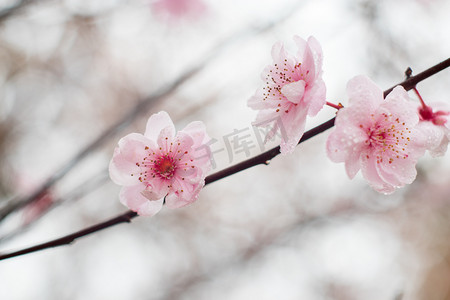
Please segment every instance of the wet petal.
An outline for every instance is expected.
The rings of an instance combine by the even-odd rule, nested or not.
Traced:
[[[385,194],[389,194],[395,191],[395,188],[391,185],[386,183],[380,176],[377,167],[377,162],[375,155],[368,155],[369,157],[362,155],[361,171],[363,176],[368,182],[371,187],[377,191]]]
[[[157,178],[149,182],[147,187],[141,191],[141,194],[147,199],[152,201],[160,199],[166,196],[170,189],[170,183],[169,181],[164,179]]]
[[[366,107],[367,110],[371,111],[375,110],[378,106],[383,100],[383,93],[381,89],[371,80],[367,76],[360,75],[353,78],[348,82],[347,87],[347,92],[349,99],[349,105],[353,105],[354,102],[358,103],[362,106]]]
[[[320,78],[312,85],[313,86],[305,91],[304,101],[307,102],[308,106],[308,116],[312,117],[316,115],[323,108],[326,103],[326,87],[324,81]]]
[[[294,82],[285,85],[281,88],[281,92],[287,99],[289,101],[296,104],[299,104],[303,97],[305,90],[305,82],[302,80]]]

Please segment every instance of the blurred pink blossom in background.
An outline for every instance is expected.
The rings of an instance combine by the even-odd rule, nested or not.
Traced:
[[[156,14],[162,16],[167,16],[171,19],[194,18],[200,17],[202,15],[206,12],[207,8],[206,4],[201,0],[158,0],[152,3],[152,7]]]

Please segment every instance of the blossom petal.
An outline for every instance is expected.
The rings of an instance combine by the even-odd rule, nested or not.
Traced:
[[[316,81],[312,86],[311,88],[306,89],[304,98],[308,105],[308,116],[314,117],[322,108],[323,108],[326,103],[326,87],[324,81],[320,78],[316,80]]]
[[[174,188],[173,192],[167,195],[166,200],[166,206],[169,208],[177,208],[185,206],[190,204],[196,201],[200,192],[204,185],[204,180],[201,181],[195,184],[190,183],[186,181],[176,180],[173,184]]]
[[[348,82],[347,87],[347,93],[349,97],[349,105],[353,105],[354,102],[361,103],[366,109],[371,111],[375,110],[378,106],[383,100],[383,91],[371,80],[367,76],[360,75],[353,78]]]
[[[204,173],[208,172],[211,168],[211,163],[212,153],[208,143],[212,140],[211,139],[206,132],[205,126],[203,122],[192,122],[185,127],[180,133],[185,133],[189,135],[192,139],[193,143],[191,153],[191,155],[194,159],[196,165],[201,165]]]
[[[415,167],[416,161],[408,159],[404,159],[400,158],[395,160],[391,164],[387,161],[383,161],[383,162],[379,164],[379,169],[381,176],[385,178],[385,181],[392,185],[396,187],[401,187],[405,185],[405,184],[409,184],[413,182],[416,177],[417,173]]]
[[[174,141],[174,136],[175,132],[173,127],[169,126],[167,127],[166,127],[161,130],[157,139],[157,143],[159,147],[160,150],[164,152],[168,152],[170,151]]]
[[[439,157],[444,156],[448,148],[449,140],[449,138],[445,136],[444,136],[441,142],[438,146],[434,148],[429,150],[430,155],[433,157]]]
[[[347,162],[351,164],[347,171],[350,178],[353,178],[359,168],[354,165],[358,160],[361,152],[365,148],[365,143],[368,139],[366,132],[358,125],[358,121],[354,124],[354,120],[350,119],[354,116],[352,107],[340,109],[336,118],[336,126],[328,138],[326,146],[328,157],[335,162]]]
[[[250,98],[249,99],[247,103],[248,107],[249,107],[255,110],[264,109],[266,109],[272,107],[272,105],[269,101],[263,100],[265,96],[263,94],[261,90],[262,89],[257,89],[257,90],[254,95]]]
[[[337,113],[335,124],[335,128],[343,128],[354,127],[359,128],[363,130],[370,128],[373,124],[373,119],[371,115],[374,111],[373,111],[368,108],[362,103],[357,102],[347,107],[341,108]]]
[[[153,142],[141,134],[136,133],[132,133],[119,140],[118,146],[115,150],[109,166],[109,171],[111,179],[117,184],[127,186],[134,185],[139,183],[138,176],[132,176],[132,174],[139,174],[141,169],[136,163],[140,163],[147,154],[145,147],[150,147],[155,146]]]
[[[131,210],[137,213],[142,216],[152,216],[161,210],[163,203],[163,198],[155,201],[150,201],[142,195],[142,185],[123,187],[120,193],[120,199],[121,203],[128,207]]]
[[[367,180],[370,186],[377,191],[386,194],[394,193],[395,189],[393,185],[388,184],[380,177],[378,172],[376,159],[375,155],[368,155],[369,157],[362,155],[361,169],[363,177]]]
[[[286,52],[282,43],[280,42],[278,42],[274,44],[272,48],[271,55],[274,61],[278,63],[282,62],[286,57]]]
[[[141,191],[141,194],[147,199],[152,201],[160,199],[165,197],[169,191],[170,189],[170,183],[166,180],[160,178],[156,178],[151,181],[151,182],[147,183],[148,185],[146,188]]]
[[[407,92],[401,86],[397,86],[387,95],[385,101],[379,106],[387,110],[390,114],[398,116],[401,120],[407,124],[412,128],[414,126],[418,124],[419,120],[419,116],[415,103],[411,102]]]
[[[360,169],[360,153],[356,152],[352,152],[347,158],[345,162],[345,166],[346,172],[349,178],[352,179],[354,178]]]
[[[444,154],[447,147],[446,144],[444,147],[445,141],[444,142],[445,134],[445,129],[441,126],[435,126],[432,122],[426,121],[421,121],[416,128],[423,133],[426,137],[425,146],[435,158],[437,156],[441,156]]]
[[[393,187],[400,187],[404,186],[406,182],[401,181],[398,177],[396,172],[394,171],[394,167],[385,162],[381,163],[376,163],[377,172],[380,177],[384,182],[388,183]]]
[[[206,130],[204,123],[199,121],[195,121],[188,124],[183,130],[179,131],[187,134],[192,138],[194,143],[192,147],[198,147],[207,142],[211,139],[210,138],[207,133]]]
[[[294,40],[296,43],[298,47],[298,52],[297,56],[299,61],[301,61],[301,67],[300,67],[304,76],[307,77],[309,82],[313,82],[316,77],[315,73],[316,73],[315,67],[316,69],[313,53],[310,47],[308,42],[305,41],[305,40],[298,36],[294,36]]]
[[[164,128],[169,128],[166,130],[168,130],[167,134],[171,136],[174,136],[175,132],[175,128],[173,123],[170,117],[164,110],[160,112],[152,115],[149,119],[147,123],[146,128],[144,135],[145,136],[150,139],[156,142],[157,139],[160,133]]]
[[[314,57],[315,65],[315,72],[316,70],[315,79],[319,76],[321,76],[323,59],[323,54],[321,46],[319,42],[312,36],[311,35],[308,39],[308,44],[312,51]]]
[[[305,129],[307,110],[299,109],[298,111],[288,114],[282,118],[282,122],[277,122],[278,126],[284,126],[280,129],[282,133],[282,140],[280,146],[280,151],[282,155],[292,153],[299,142],[304,133]]]
[[[303,97],[305,90],[305,81],[301,80],[294,82],[284,85],[281,89],[281,93],[291,102],[295,104],[299,104]]]

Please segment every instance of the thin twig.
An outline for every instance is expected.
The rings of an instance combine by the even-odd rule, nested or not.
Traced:
[[[66,245],[70,244],[80,237],[85,236],[103,229],[122,223],[129,223],[137,214],[129,210],[128,212],[120,215],[105,222],[100,223],[76,232],[54,240],[25,249],[13,253],[2,255],[0,259],[5,259],[25,254],[42,250],[48,248]]]
[[[424,71],[408,78],[404,81],[402,81],[404,82],[397,84],[402,86],[408,91],[410,90],[414,87],[420,82],[441,71],[445,69],[450,66],[450,58],[447,59]],[[395,85],[384,92],[384,97],[385,97],[398,85]]]
[[[234,165],[210,175],[205,178],[205,183],[208,184],[228,176],[257,165],[262,164],[266,165],[275,157],[280,154],[280,146],[276,146],[278,147],[273,148],[254,157]],[[321,133],[334,126],[335,117],[310,130],[305,132],[298,144],[299,144]]]
[[[107,228],[117,224],[131,221],[137,214],[132,211],[128,211],[123,214],[111,219],[88,228],[66,236],[44,243],[14,252],[6,254],[0,255],[0,260],[2,260],[50,248],[70,244],[79,238]],[[205,184],[209,184],[241,171],[260,164],[268,164],[268,162],[279,154],[280,147],[278,146],[263,153],[257,156],[244,161],[225,169],[210,175],[206,177]],[[418,83],[450,66],[450,58],[396,85],[401,85],[407,90],[411,90]],[[299,144],[333,127],[335,118],[333,118],[306,132],[299,142]],[[384,98],[385,96],[396,86],[384,91]]]
[[[101,187],[108,182],[110,182],[109,179],[108,170],[106,169],[98,173],[84,181],[83,183],[77,186],[70,192],[62,196],[57,197],[53,199],[51,203],[37,216],[30,222],[23,224],[17,228],[0,237],[0,245],[14,238],[30,229],[34,223],[42,218],[46,215],[53,209],[60,205],[68,203],[80,199],[89,193]]]
[[[26,7],[28,5],[32,3],[32,1],[30,0],[20,0],[11,6],[6,8],[5,9],[0,11],[0,23],[5,21],[6,19],[15,14]]]

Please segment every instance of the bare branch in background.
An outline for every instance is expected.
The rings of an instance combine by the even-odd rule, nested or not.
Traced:
[[[315,215],[300,219],[296,222],[277,231],[264,236],[260,239],[255,241],[255,243],[242,251],[238,256],[229,261],[222,261],[220,264],[213,266],[207,270],[201,271],[197,273],[191,274],[179,283],[175,283],[171,288],[170,292],[161,299],[166,300],[174,300],[179,299],[186,293],[200,284],[210,281],[215,278],[217,278],[222,274],[229,270],[236,268],[244,268],[260,256],[266,251],[270,250],[273,245],[279,246],[284,244],[289,241],[289,237],[296,235],[310,226],[319,225],[323,222],[327,221],[331,218],[338,218],[356,214],[368,213],[362,209],[350,207],[344,207],[344,208],[333,210],[329,213],[317,216]]]
[[[3,22],[8,18],[19,12],[23,9],[28,5],[34,2],[31,0],[20,0],[11,6],[0,11],[0,22]]]
[[[70,192],[63,197],[57,197],[42,211],[30,221],[26,222],[19,227],[3,236],[0,236],[0,243],[6,242],[20,234],[26,232],[35,222],[39,220],[43,217],[54,208],[58,207],[57,206],[78,200],[92,192],[100,188],[109,181],[109,177],[108,170],[104,170],[91,177],[76,187]],[[33,203],[28,205],[35,205]]]
[[[92,226],[74,233],[52,241],[32,247],[16,252],[16,255],[22,255],[31,252],[39,251],[40,250],[57,246],[70,244],[80,237],[85,236],[111,226],[122,223],[129,223],[136,215],[136,213],[129,211],[105,222]],[[14,257],[10,255],[5,255],[5,258]]]

